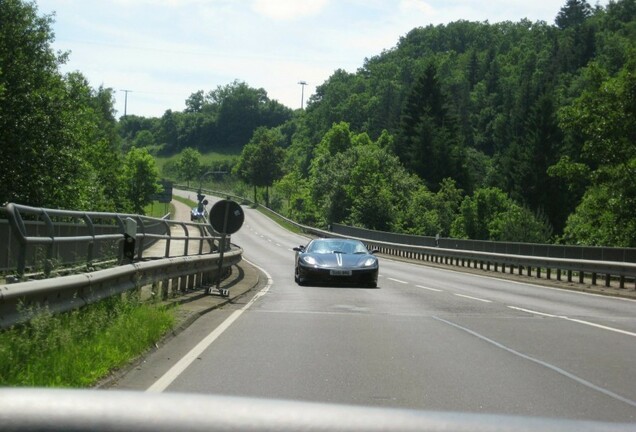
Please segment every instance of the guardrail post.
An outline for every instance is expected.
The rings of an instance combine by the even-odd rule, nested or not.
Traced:
[[[610,275],[611,274],[607,273],[605,279],[605,286],[608,287],[610,286]]]
[[[87,249],[87,267],[89,267],[94,259],[94,254],[95,232],[94,225],[91,218],[87,214],[83,214],[83,219],[87,227],[89,234],[93,239],[93,241],[88,242]]]
[[[579,283],[582,284],[584,283],[584,273],[583,271],[579,271]]]
[[[45,222],[47,228],[48,234],[52,241],[50,243],[47,248],[47,256],[45,260],[44,267],[44,275],[49,278],[53,265],[53,254],[55,243],[55,234],[54,227],[52,221],[47,213],[42,209],[42,216]]]
[[[167,221],[164,221],[165,226],[168,237],[166,240],[165,256],[166,258],[170,257],[170,253],[171,241],[172,234],[171,230],[170,225]]]
[[[143,253],[145,248],[145,244],[146,228],[144,224],[143,220],[141,217],[137,217],[137,222],[138,224],[141,228],[142,235],[138,243],[138,260],[142,261],[143,257]]]

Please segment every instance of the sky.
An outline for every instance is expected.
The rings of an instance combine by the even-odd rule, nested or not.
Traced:
[[[567,0],[224,0],[35,0],[40,14],[54,14],[53,30],[55,34],[52,49],[71,53],[61,72],[80,71],[95,89],[101,85],[115,90],[117,117],[125,113],[148,117],[160,117],[167,110],[182,111],[189,96],[199,90],[206,92],[239,80],[252,87],[266,89],[268,97],[296,110],[339,68],[354,73],[366,60],[396,46],[400,38],[414,28],[447,23],[459,20],[498,22],[526,19],[551,23]]]

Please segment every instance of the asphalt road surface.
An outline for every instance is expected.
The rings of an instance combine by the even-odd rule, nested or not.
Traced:
[[[254,293],[227,307],[208,314],[148,358],[143,364],[123,379],[118,387],[144,390],[244,396],[376,406],[627,422],[636,421],[636,302],[520,283],[395,261],[381,256],[379,288],[296,286],[293,278],[294,246],[307,243],[307,238],[287,232],[252,208],[245,208],[245,225],[231,238],[244,249],[244,258],[264,270],[269,278]],[[181,359],[196,345],[200,350],[187,362]]]

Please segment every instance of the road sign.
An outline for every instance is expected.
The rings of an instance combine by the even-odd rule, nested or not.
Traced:
[[[216,232],[223,234],[232,234],[238,231],[241,227],[244,221],[244,212],[240,205],[234,201],[228,200],[221,200],[214,204],[210,212],[210,223]]]
[[[236,233],[241,227],[244,221],[244,214],[243,210],[239,204],[230,200],[221,200],[214,204],[210,212],[210,224],[214,230],[221,234],[221,240],[219,243],[219,250],[220,254],[217,275],[216,289],[220,292],[222,296],[229,296],[229,289],[220,290],[220,286],[225,248],[226,240],[226,235]]]
[[[172,201],[173,185],[171,181],[162,180],[160,182],[162,186],[163,191],[152,195],[152,199],[161,203],[169,203]]]

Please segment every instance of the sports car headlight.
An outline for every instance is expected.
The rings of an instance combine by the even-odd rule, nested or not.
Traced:
[[[300,259],[305,263],[311,265],[316,265],[317,263],[316,259],[314,257],[310,256],[304,256]]]
[[[368,258],[368,259],[364,261],[363,266],[366,267],[370,267],[375,265],[377,261],[376,260],[375,258]]]

